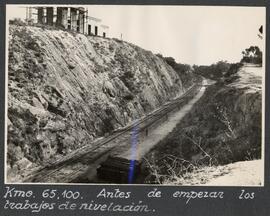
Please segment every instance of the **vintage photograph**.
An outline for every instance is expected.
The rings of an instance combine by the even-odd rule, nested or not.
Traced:
[[[6,105],[5,182],[20,184],[106,184],[200,186],[264,186],[264,121],[265,69],[265,32],[266,12],[265,7],[202,6],[108,5],[11,5],[6,6]]]

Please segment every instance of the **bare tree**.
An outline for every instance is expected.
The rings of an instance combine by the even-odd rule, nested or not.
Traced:
[[[225,132],[226,135],[230,138],[235,138],[233,139],[237,138],[237,137],[232,126],[232,122],[230,118],[229,117],[227,110],[225,108],[221,108],[218,106],[217,105],[217,110],[219,114],[220,115],[215,115],[215,116],[219,121],[225,125],[228,131]]]

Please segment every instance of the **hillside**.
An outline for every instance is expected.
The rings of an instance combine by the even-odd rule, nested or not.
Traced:
[[[262,145],[261,132],[262,134],[262,80],[263,72],[262,68],[252,65],[245,65],[232,74],[219,80],[213,85],[208,87],[203,97],[193,108],[190,112],[175,128],[166,138],[157,145],[152,150],[146,157],[147,162],[152,165],[147,181],[153,182],[172,181],[175,173],[182,174],[188,172],[192,177],[192,172],[198,168],[204,170],[208,167],[224,165],[240,161],[248,161],[257,159],[261,159]],[[152,176],[154,170],[161,176],[161,180],[156,174]],[[185,185],[189,182],[181,182]]]
[[[15,26],[11,25],[9,31],[8,92],[8,130],[7,155],[8,179],[19,175],[20,171],[34,164],[39,164],[58,155],[64,155],[81,146],[91,143],[94,139],[108,134],[117,129],[126,125],[152,111],[170,99],[184,93],[185,89],[182,84],[181,77],[161,58],[132,44],[115,39],[110,39],[90,36],[54,29],[47,29],[43,27],[23,26]]]

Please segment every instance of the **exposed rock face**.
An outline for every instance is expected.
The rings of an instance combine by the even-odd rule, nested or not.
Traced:
[[[185,90],[182,86],[181,80],[174,70],[161,59],[150,52],[131,44],[113,39],[107,39],[96,37],[90,37],[80,34],[75,34],[59,30],[51,30],[27,26],[10,26],[9,38],[8,93],[8,166],[12,168],[16,165],[20,170],[27,166],[26,159],[30,163],[45,160],[56,154],[65,154],[69,151],[90,142],[96,137],[101,136],[127,124],[133,120],[156,108],[171,98],[182,94]],[[18,162],[23,159],[23,166]]]

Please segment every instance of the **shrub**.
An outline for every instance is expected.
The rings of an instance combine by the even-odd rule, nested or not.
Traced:
[[[237,71],[244,65],[241,63],[237,63],[235,64],[231,64],[230,68],[229,69],[225,75],[225,77],[228,77],[236,73],[237,73]]]
[[[254,46],[250,46],[250,47],[246,49],[243,52],[242,50],[243,59],[242,57],[241,62],[257,64],[262,64],[262,53],[260,49],[258,48],[260,47]]]
[[[24,21],[19,18],[14,18],[13,20],[9,20],[9,24],[14,25],[25,26],[26,24]]]

